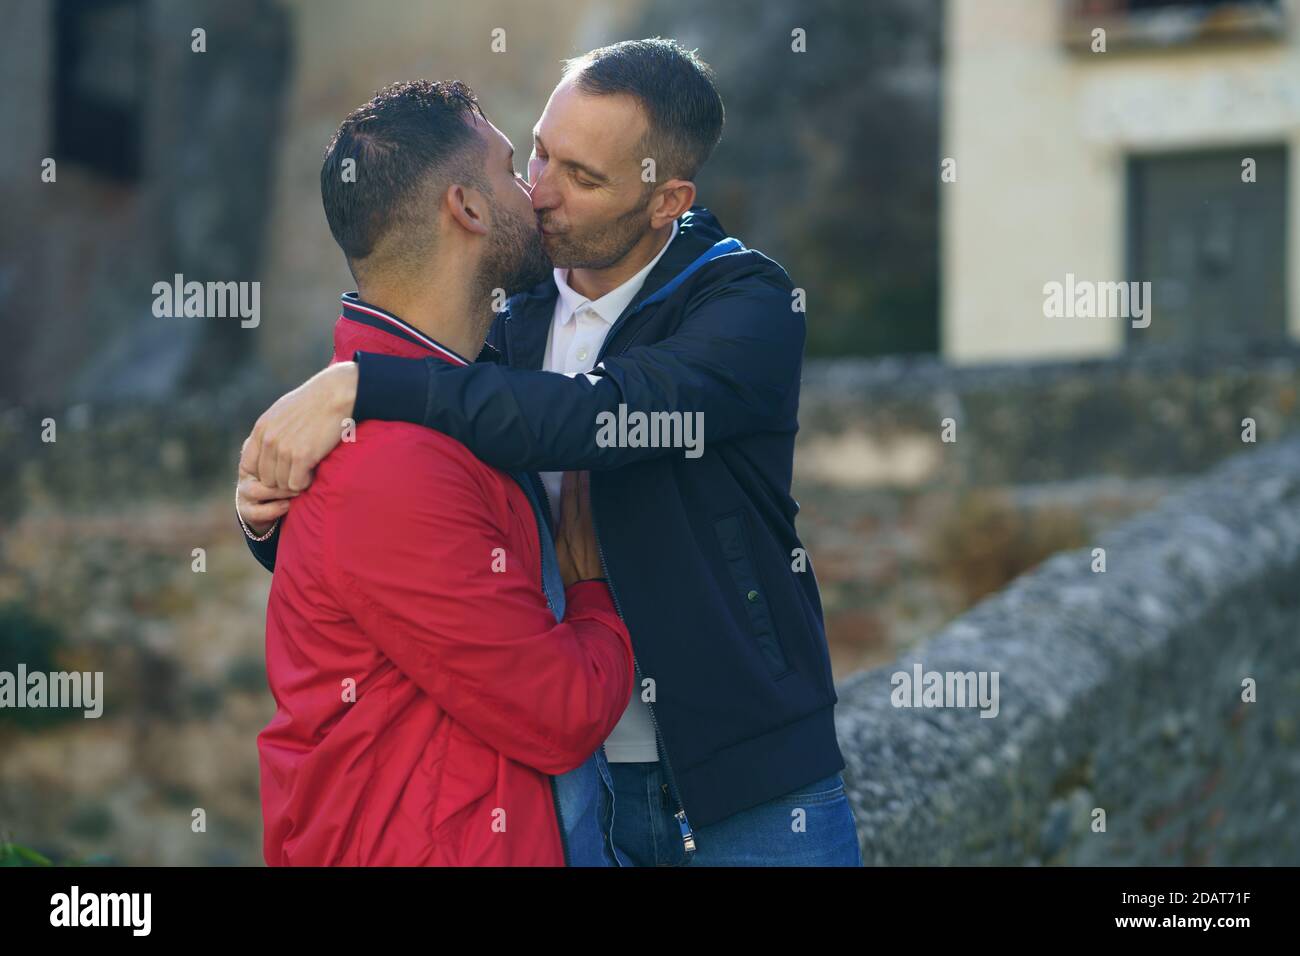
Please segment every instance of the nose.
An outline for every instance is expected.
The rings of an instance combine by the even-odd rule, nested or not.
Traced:
[[[547,164],[534,158],[529,161],[529,183],[530,197],[534,210],[538,212],[552,208],[556,205],[556,197],[550,183],[550,177],[546,176]]]

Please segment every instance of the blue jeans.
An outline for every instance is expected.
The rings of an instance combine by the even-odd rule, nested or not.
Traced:
[[[603,748],[599,748],[580,767],[554,778],[555,793],[558,800],[558,819],[563,831],[568,865],[574,867],[616,867],[621,864],[614,855],[610,834],[613,814],[613,782]]]
[[[693,828],[696,849],[688,861],[660,762],[608,763],[614,786],[613,841],[620,866],[841,866],[861,867],[862,859],[852,813],[839,772],[792,792],[709,825]]]

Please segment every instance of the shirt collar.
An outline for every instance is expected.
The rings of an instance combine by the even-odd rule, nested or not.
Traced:
[[[451,349],[442,345],[418,329],[389,312],[361,300],[355,291],[341,294],[342,317],[366,325],[385,331],[409,343],[421,346],[425,349],[454,364],[469,365],[469,361]]]
[[[613,324],[640,290],[650,272],[663,256],[678,234],[678,222],[674,220],[671,235],[656,256],[639,271],[617,287],[595,300],[591,300],[571,288],[567,280],[569,269],[555,268],[554,279],[562,306],[560,320],[563,325],[572,322],[574,316],[584,305],[588,306],[607,324]]]

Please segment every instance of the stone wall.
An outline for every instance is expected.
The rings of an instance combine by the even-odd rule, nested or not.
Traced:
[[[1112,358],[954,367],[931,357],[833,360],[806,364],[800,414],[802,444],[796,467],[804,478],[847,487],[902,487],[971,486],[1069,481],[1100,475],[1123,479],[1197,473],[1242,448],[1242,418],[1254,418],[1261,443],[1300,428],[1300,345],[1257,343],[1206,351],[1165,346],[1135,349]],[[956,422],[956,442],[939,443],[941,421],[948,416]]]
[[[846,776],[867,862],[878,864],[1300,864],[1300,438],[1242,453],[1155,508],[1098,536],[1107,570],[1094,574],[1091,548],[1061,553],[979,605],[892,665],[856,675],[841,683],[837,723],[848,766]],[[997,671],[998,707],[990,719],[971,707],[904,708],[891,704],[894,673]],[[1105,811],[1105,832],[1096,831],[1097,809]],[[1247,682],[1254,682],[1255,701],[1245,702]]]

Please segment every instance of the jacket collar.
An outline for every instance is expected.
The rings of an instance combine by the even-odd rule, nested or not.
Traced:
[[[558,292],[553,276],[528,291],[510,299],[503,330],[508,339],[507,349],[514,367],[540,369],[543,364],[546,346]],[[696,206],[679,218],[677,232],[647,276],[643,285],[621,314],[625,315],[639,307],[641,303],[665,286],[726,235],[716,218],[704,207]]]
[[[469,361],[390,312],[361,300],[355,291],[341,295],[342,312],[336,326],[335,339],[336,349],[341,355],[352,351],[354,340],[362,338],[379,346],[385,353],[406,357],[424,357],[434,355],[452,364],[469,365]],[[360,326],[386,334],[381,338],[360,332]],[[360,351],[372,351],[368,348]]]
[[[653,269],[663,257],[680,229],[678,222],[674,220],[668,239],[644,267],[617,287],[596,299],[590,299],[573,289],[568,283],[569,269],[554,269],[554,281],[560,301],[559,321],[563,324],[573,323],[575,314],[585,304],[601,318],[607,326],[612,326],[622,314],[643,287]]]

